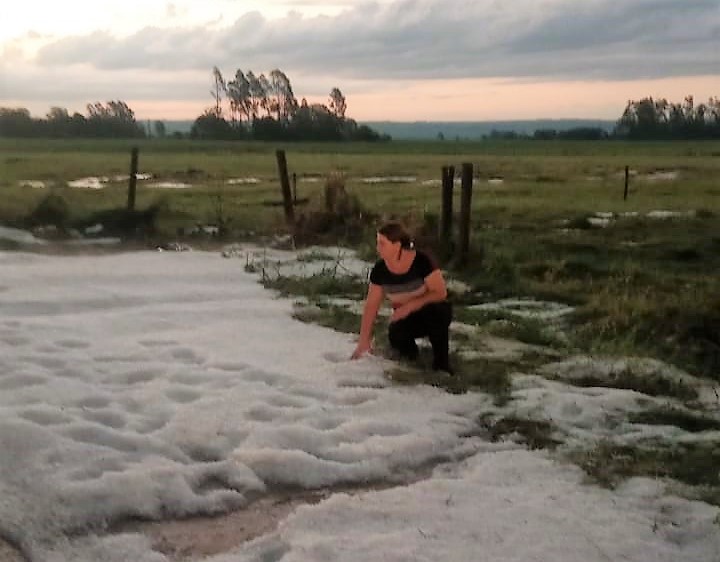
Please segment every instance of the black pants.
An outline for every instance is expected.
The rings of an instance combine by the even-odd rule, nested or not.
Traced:
[[[417,358],[419,352],[415,339],[421,337],[428,337],[433,350],[433,369],[450,371],[449,362],[449,326],[452,320],[452,307],[448,301],[428,304],[404,318],[390,324],[388,334],[390,345],[403,356],[412,360]]]

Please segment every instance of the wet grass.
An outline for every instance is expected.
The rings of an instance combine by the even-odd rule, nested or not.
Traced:
[[[704,500],[720,506],[720,473],[717,468],[720,464],[720,442],[710,441],[695,443],[680,443],[652,446],[632,446],[620,445],[605,440],[592,449],[571,454],[571,458],[584,470],[593,481],[613,489],[626,478],[637,476],[644,476],[656,478],[667,477],[696,488],[696,493],[701,492]]]
[[[655,408],[648,410],[631,414],[628,419],[632,423],[652,425],[663,425],[674,426],[689,432],[696,433],[706,431],[720,430],[720,421],[716,419],[691,411],[669,405],[662,408]]]
[[[431,358],[429,350],[421,350],[420,358],[414,362],[400,362],[400,366],[389,371],[388,376],[395,382],[411,385],[426,384],[443,388],[452,393],[483,392],[493,395],[495,405],[502,406],[511,399],[512,381],[512,373],[532,372],[540,366],[555,359],[539,353],[529,352],[518,358],[510,357],[506,358],[486,357],[476,355],[468,356],[461,351],[451,353],[450,362],[455,374],[449,375],[431,370]],[[392,357],[392,353],[387,349],[388,356]]]
[[[533,450],[544,449],[553,450],[563,443],[552,436],[557,432],[557,428],[550,421],[523,419],[511,416],[497,418],[491,414],[486,414],[479,418],[480,435],[493,442],[497,442],[509,438],[513,439]]]
[[[660,372],[644,373],[635,372],[631,366],[620,370],[610,372],[607,376],[594,375],[590,374],[580,377],[574,377],[570,379],[561,379],[570,384],[582,387],[598,387],[631,390],[652,396],[663,396],[676,398],[682,401],[691,401],[698,397],[697,390],[689,384],[665,375]]]
[[[296,305],[293,315],[294,318],[307,323],[312,323],[327,327],[342,333],[356,333],[359,331],[361,316],[350,311],[346,308],[324,303],[317,303],[314,305]]]
[[[262,281],[264,286],[277,291],[283,296],[304,296],[311,300],[322,300],[328,297],[345,298],[360,300],[365,296],[367,289],[366,283],[358,277],[338,274],[331,269],[304,277],[279,275],[273,275],[271,270],[264,275]]]

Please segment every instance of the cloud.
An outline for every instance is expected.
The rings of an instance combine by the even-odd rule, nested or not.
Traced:
[[[621,111],[623,100],[647,94],[669,96],[667,84],[682,84],[683,95],[701,86],[706,95],[717,95],[720,63],[716,55],[720,37],[720,8],[715,0],[489,0],[362,0],[358,1],[290,0],[284,5],[296,7],[325,5],[345,8],[339,14],[309,17],[293,11],[278,19],[249,11],[225,27],[208,21],[181,28],[172,17],[123,37],[105,30],[60,39],[50,36],[24,37],[0,45],[0,103],[22,104],[42,113],[50,104],[82,109],[88,101],[118,99],[159,104],[175,102],[198,105],[198,113],[208,104],[212,68],[217,65],[229,80],[238,68],[259,73],[280,67],[291,78],[297,96],[324,102],[331,87],[338,86],[354,100],[365,100],[368,107],[382,105],[389,95],[407,88],[417,93],[412,103],[427,101],[428,91],[417,89],[424,79],[436,79],[435,85],[462,105],[475,107],[467,96],[487,95],[489,84],[505,84],[502,96],[522,90],[522,84],[560,82],[598,85],[587,96],[597,101],[606,113]],[[599,86],[612,81],[624,89],[618,107],[607,110],[608,89]],[[163,8],[179,15],[185,9],[181,2],[163,4]],[[549,101],[544,100],[535,111],[546,114]],[[466,98],[458,97],[458,88],[465,88]],[[651,91],[649,83],[664,85]]]
[[[278,66],[288,73],[323,74],[355,79],[473,78],[492,77],[575,79],[620,79],[717,74],[720,70],[717,47],[720,42],[720,11],[716,0],[521,0],[506,3],[499,0],[400,0],[388,3],[356,2],[337,16],[304,17],[294,12],[284,18],[271,20],[256,12],[247,13],[228,27],[160,28],[150,26],[122,39],[105,32],[61,39],[39,50],[37,62],[44,66],[87,64],[98,70],[209,70],[215,65],[231,74],[237,67],[262,72]]]

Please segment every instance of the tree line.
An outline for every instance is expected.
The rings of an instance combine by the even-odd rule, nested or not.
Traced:
[[[212,88],[210,92],[214,103],[194,121],[190,134],[192,138],[274,140],[349,141],[369,141],[390,140],[366,126],[346,117],[347,101],[339,88],[335,87],[330,90],[327,104],[316,103],[310,104],[304,97],[298,102],[289,77],[279,69],[272,70],[267,76],[237,69],[232,80],[226,81],[219,69],[214,67],[212,73]]]
[[[330,91],[327,104],[309,104],[305,98],[298,102],[289,79],[285,73],[278,69],[273,70],[267,75],[237,70],[232,80],[226,81],[216,66],[212,72],[212,88],[210,92],[214,104],[194,120],[189,137],[197,139],[236,140],[378,141],[391,139],[346,116],[347,100],[338,87]],[[45,118],[33,118],[26,108],[0,108],[0,136],[7,137],[84,138],[143,138],[149,136],[166,137],[166,130],[163,121],[155,121],[153,131],[137,122],[133,110],[123,101],[118,100],[105,103],[97,102],[86,105],[86,115],[76,112],[71,115],[68,110],[53,106]],[[174,132],[173,137],[184,136]]]
[[[141,138],[146,136],[144,128],[137,123],[133,110],[123,101],[110,101],[104,104],[99,102],[86,105],[87,116],[76,112],[70,115],[66,108],[52,107],[45,119],[32,118],[28,110],[24,108],[8,108],[0,107],[0,136],[11,137],[29,137],[62,138],[69,137],[92,138],[104,137],[117,138]]]
[[[331,88],[327,104],[309,103],[304,97],[298,103],[288,76],[279,69],[272,70],[268,76],[237,70],[232,80],[226,81],[216,66],[212,73],[212,105],[194,120],[189,136],[198,139],[243,140],[377,141],[390,139],[347,117],[347,100],[338,87]],[[676,139],[720,139],[720,98],[712,97],[705,103],[696,104],[692,96],[687,96],[682,103],[672,103],[663,98],[646,97],[638,101],[630,100],[612,131],[590,127],[563,130],[539,129],[530,135],[509,131],[493,131],[488,137],[492,139],[580,140],[627,139],[631,140]],[[86,138],[142,138],[150,136],[166,137],[165,124],[161,121],[154,121],[154,132],[137,122],[133,110],[123,101],[117,100],[104,103],[97,102],[86,105],[86,116],[77,112],[71,114],[62,107],[52,107],[45,118],[33,118],[27,108],[0,108],[0,137]],[[184,136],[176,132],[172,136]]]
[[[629,101],[615,129],[615,134],[623,138],[643,140],[658,139],[720,139],[720,98],[712,97],[705,103],[696,104],[694,99],[691,95],[686,97],[682,103],[672,103],[663,98],[654,99],[650,97],[644,98],[638,101]]]

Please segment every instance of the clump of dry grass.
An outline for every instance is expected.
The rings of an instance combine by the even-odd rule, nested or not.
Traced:
[[[294,228],[295,241],[299,244],[322,243],[336,244],[340,242],[354,244],[360,243],[368,234],[369,227],[375,222],[375,215],[364,206],[358,196],[346,191],[344,175],[338,172],[333,172],[327,176],[324,191],[324,205],[321,209],[315,206],[297,216]]]

